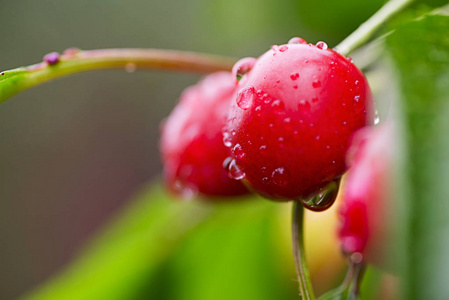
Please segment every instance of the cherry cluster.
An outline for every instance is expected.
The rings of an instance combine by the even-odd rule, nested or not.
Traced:
[[[177,106],[163,124],[160,146],[164,165],[164,177],[169,189],[187,198],[203,195],[210,199],[235,196],[253,192],[276,201],[300,201],[307,208],[317,211],[327,209],[335,201],[342,176],[348,167],[346,158],[353,134],[360,129],[374,122],[374,101],[368,84],[363,74],[350,59],[329,48],[323,41],[311,45],[301,38],[292,38],[287,44],[274,46],[258,58],[243,58],[235,64],[232,71],[211,74],[184,91]],[[363,205],[350,205],[361,201],[348,200],[341,210],[342,224],[340,232],[342,247],[346,252],[362,252],[365,246],[367,221],[363,216]]]

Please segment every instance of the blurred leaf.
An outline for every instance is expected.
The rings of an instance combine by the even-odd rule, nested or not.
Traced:
[[[408,237],[408,256],[405,286],[405,299],[449,299],[449,274],[449,258],[447,251],[449,244],[449,187],[448,182],[449,172],[449,55],[449,17],[434,15],[421,18],[417,21],[402,25],[386,40],[396,66],[402,91],[403,126],[408,136],[404,138],[408,152],[406,168],[403,174],[409,182],[409,198],[404,209],[409,211],[408,230],[402,233]]]
[[[66,271],[42,288],[28,296],[24,299],[133,299],[133,295],[140,289],[148,284],[152,276],[157,273],[160,265],[170,254],[178,242],[190,231],[212,214],[213,208],[185,202],[172,202],[158,189],[150,192],[139,199],[93,242]]]
[[[25,297],[27,299],[210,299],[297,299],[297,284],[283,266],[279,265],[278,222],[280,204],[267,201],[253,200],[228,203],[174,202],[158,189],[154,189],[139,199],[87,248],[67,270],[35,292]]]
[[[330,46],[334,46],[335,44],[343,39],[358,27],[361,23],[365,21],[381,7],[385,1],[381,0],[367,0],[363,1],[355,0],[345,0],[341,1],[329,0],[319,0],[315,1],[305,0],[297,0],[297,11],[301,20],[311,29],[317,32],[322,36],[321,40],[325,40]]]

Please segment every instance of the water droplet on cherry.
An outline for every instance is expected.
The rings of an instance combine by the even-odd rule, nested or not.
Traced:
[[[228,169],[228,173],[229,177],[236,180],[240,180],[244,178],[245,178],[246,174],[243,171],[237,164],[234,158],[229,164]]]
[[[307,41],[302,38],[298,37],[295,37],[291,38],[288,42],[288,44],[307,44]]]
[[[236,158],[241,159],[243,159],[245,156],[245,152],[243,150],[241,145],[239,144],[237,144],[233,147],[232,152]]]
[[[280,100],[276,100],[274,101],[273,101],[271,105],[274,111],[277,113],[283,112],[285,110],[285,106],[284,102],[283,102]]]
[[[256,94],[255,90],[253,86],[247,86],[249,87],[242,88],[238,93],[236,100],[238,107],[244,110],[246,110],[252,106],[253,101],[256,96]]]
[[[325,42],[321,41],[317,43],[316,46],[320,49],[324,50],[328,49],[328,46]]]
[[[273,171],[271,175],[271,179],[275,185],[282,187],[283,187],[287,185],[290,178],[289,172],[283,167],[278,167]]]

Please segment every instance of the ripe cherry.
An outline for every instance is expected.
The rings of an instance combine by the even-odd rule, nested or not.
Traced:
[[[166,120],[163,126],[160,146],[164,167],[164,176],[167,184],[171,190],[187,198],[191,198],[198,193],[209,196],[230,196],[243,194],[248,192],[241,182],[230,178],[227,171],[223,167],[223,162],[229,156],[228,150],[223,144],[222,129],[225,123],[231,100],[236,85],[234,77],[229,72],[219,72],[207,76],[197,84],[186,89],[183,93],[178,104]]]
[[[392,218],[389,214],[393,211],[392,191],[394,180],[393,176],[394,156],[394,129],[391,123],[387,123],[378,127],[362,129],[355,134],[348,153],[348,162],[350,166],[341,195],[342,203],[339,210],[340,219],[339,236],[342,251],[350,256],[355,253],[360,253],[365,260],[384,265],[386,257],[392,255],[390,239],[391,223]]]
[[[256,60],[252,69],[241,77],[236,98],[232,105],[227,125],[224,132],[225,144],[230,147],[234,165],[238,169],[245,184],[256,192],[274,200],[301,200],[307,207],[317,210],[326,208],[335,198],[338,188],[338,182],[345,169],[345,155],[351,135],[358,129],[373,122],[373,101],[370,89],[364,75],[350,60],[329,48],[323,41],[316,45],[307,44],[303,39],[295,38],[288,44],[274,47]]]

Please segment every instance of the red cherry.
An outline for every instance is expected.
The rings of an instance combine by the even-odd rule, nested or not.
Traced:
[[[226,121],[227,114],[235,87],[235,80],[231,73],[222,72],[209,75],[195,85],[186,89],[181,96],[179,103],[168,117],[163,126],[160,146],[164,167],[164,176],[167,184],[171,190],[189,199],[199,193],[209,196],[230,196],[243,194],[248,192],[241,182],[229,178],[228,173],[223,167],[224,160],[229,156],[228,150],[223,144],[222,129]]]
[[[328,206],[327,202],[335,200],[337,182],[345,170],[345,155],[351,135],[358,129],[373,122],[373,100],[369,86],[361,71],[350,61],[321,42],[317,46],[298,42],[274,47],[259,58],[254,66],[239,83],[236,99],[232,105],[225,133],[236,167],[244,174],[243,182],[256,192],[269,198],[277,200],[299,200],[316,210]],[[238,154],[233,150],[238,147]]]
[[[348,155],[348,163],[351,167],[346,178],[342,193],[342,203],[339,210],[340,218],[339,237],[342,251],[348,255],[359,252],[365,260],[379,264],[389,263],[383,260],[393,252],[386,249],[392,245],[389,241],[389,232],[392,228],[389,223],[391,219],[388,212],[391,211],[393,178],[392,169],[394,158],[394,133],[392,123],[373,128],[365,128],[355,133]]]

